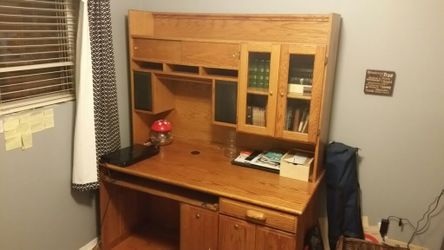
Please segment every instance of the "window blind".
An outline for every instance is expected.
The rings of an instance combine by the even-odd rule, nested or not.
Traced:
[[[0,115],[69,100],[74,99],[74,74],[76,22],[73,0],[0,0]]]

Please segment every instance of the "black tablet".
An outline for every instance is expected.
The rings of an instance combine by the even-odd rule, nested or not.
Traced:
[[[114,151],[103,156],[102,159],[103,162],[108,163],[119,166],[125,167],[140,161],[148,158],[159,153],[159,146],[155,145],[146,146],[144,145],[136,144],[131,146]]]

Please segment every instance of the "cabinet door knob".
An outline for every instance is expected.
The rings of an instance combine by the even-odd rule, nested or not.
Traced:
[[[195,216],[196,219],[199,219],[201,216],[198,212]]]
[[[284,96],[284,92],[281,91],[280,94],[281,98],[282,97]]]
[[[269,95],[272,96],[273,94],[272,90],[271,92],[270,90]]]
[[[239,229],[240,225],[239,227],[239,224],[235,224],[234,227],[235,229]]]
[[[140,48],[138,46],[134,46],[134,50],[138,50]]]

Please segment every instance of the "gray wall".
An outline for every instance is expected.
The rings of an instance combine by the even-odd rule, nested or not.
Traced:
[[[322,1],[282,0],[269,1],[259,0],[237,1],[233,0],[217,1],[191,0],[160,1],[112,0],[112,16],[119,97],[119,107],[121,114],[122,144],[129,143],[128,83],[127,42],[125,17],[128,9],[142,9],[154,11],[181,12],[269,13],[320,13],[335,12],[341,14],[343,20],[333,107],[330,139],[359,147],[362,161],[359,167],[363,206],[363,214],[369,216],[371,224],[376,224],[381,218],[393,215],[404,217],[416,222],[426,210],[428,205],[444,186],[444,110],[443,106],[444,94],[444,62],[444,33],[441,28],[444,23],[444,1],[440,0],[415,1],[411,0],[373,1],[358,1],[352,0]],[[396,71],[397,77],[393,97],[380,97],[363,94],[365,69],[379,69]],[[427,233],[417,238],[414,242],[434,249],[439,249],[444,235],[444,211],[434,218]],[[402,233],[394,223],[390,227],[389,236],[405,240],[409,238],[411,231],[406,227]]]
[[[4,142],[4,136],[0,133],[0,249],[17,250],[60,250],[78,249],[96,237],[96,193],[79,193],[71,190],[72,148],[74,102],[69,102],[54,106],[55,118],[55,127],[33,134],[33,147],[24,151],[18,149],[6,152]]]

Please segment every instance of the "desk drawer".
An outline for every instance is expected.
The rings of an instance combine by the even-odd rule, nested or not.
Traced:
[[[256,224],[260,224],[294,233],[296,233],[297,217],[292,215],[253,205],[223,198],[221,198],[219,202],[220,213],[247,220]]]

